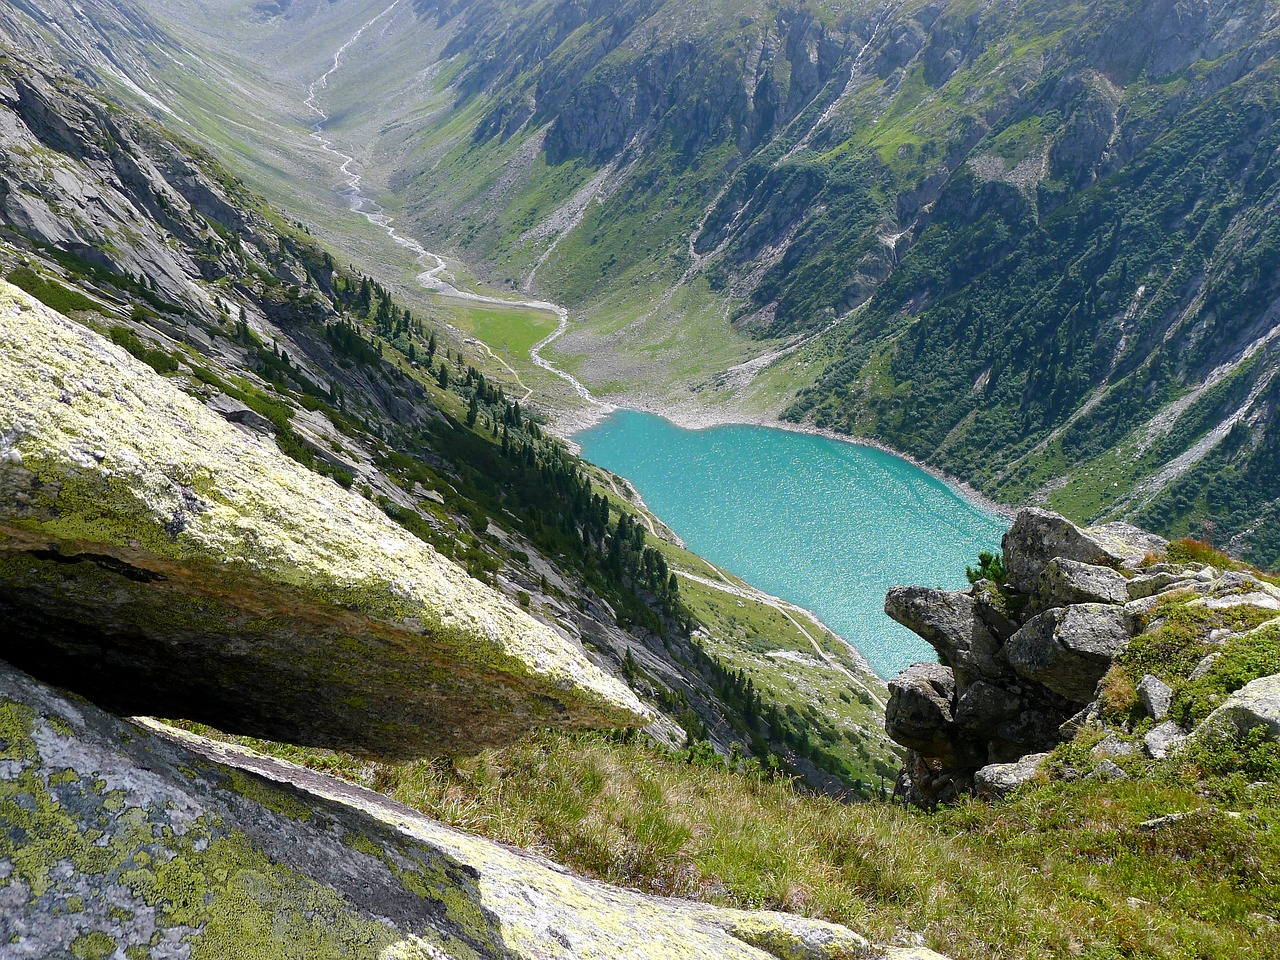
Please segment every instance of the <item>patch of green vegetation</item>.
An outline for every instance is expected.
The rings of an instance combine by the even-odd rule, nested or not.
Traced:
[[[543,734],[473,758],[392,766],[317,755],[316,762],[456,826],[548,855],[577,872],[650,892],[691,897],[727,906],[784,910],[844,923],[883,943],[905,930],[921,932],[927,945],[959,960],[1074,956],[1150,958],[1280,956],[1272,930],[1280,862],[1280,793],[1274,783],[1238,795],[1231,816],[1207,804],[1188,768],[1136,782],[1075,781],[1033,784],[999,805],[970,800],[931,814],[886,803],[847,804],[811,795],[750,765],[737,772],[695,750],[671,753],[629,738]],[[1141,825],[1167,813],[1181,816],[1156,830]],[[264,747],[298,760],[298,748]]]
[[[148,346],[132,329],[114,324],[109,331],[111,341],[126,350],[137,359],[145,363],[161,375],[174,373],[179,369],[178,359],[166,351]]]
[[[101,305],[92,299],[52,278],[40,274],[28,267],[19,267],[9,273],[6,279],[57,312],[67,314],[84,311],[101,311]]]

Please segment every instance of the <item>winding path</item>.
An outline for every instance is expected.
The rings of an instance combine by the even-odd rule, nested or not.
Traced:
[[[883,710],[886,706],[884,699],[860,677],[850,671],[828,654],[793,614],[798,614],[811,621],[813,625],[837,636],[811,612],[752,587],[740,587],[725,580],[722,573],[708,562],[719,579],[715,580],[679,570],[673,571],[680,577],[740,598],[774,608],[787,618],[811,645],[818,656],[830,667],[845,675],[852,682],[865,691]],[[865,671],[871,673],[871,669],[854,646],[845,643]]]
[[[363,177],[353,169],[358,165],[355,157],[337,148],[325,134],[325,127],[330,117],[320,105],[320,98],[330,79],[341,67],[344,56],[373,27],[390,16],[400,5],[403,0],[395,0],[387,8],[361,26],[335,53],[329,69],[309,85],[304,105],[316,118],[310,136],[326,154],[334,158],[347,185],[341,191],[350,209],[384,231],[393,242],[412,253],[424,271],[415,278],[420,286],[442,297],[474,303],[529,309],[553,313],[558,319],[558,328],[531,348],[530,359],[536,366],[567,382],[581,400],[604,410],[613,410],[613,406],[597,399],[584,384],[543,357],[542,352],[567,331],[569,313],[563,306],[545,301],[509,299],[461,290],[444,278],[448,265],[443,257],[426,249],[414,238],[402,234],[394,228],[394,220],[382,205],[369,197],[362,190]],[[488,354],[512,372],[520,386],[527,391],[526,398],[532,391],[511,367],[485,346]]]

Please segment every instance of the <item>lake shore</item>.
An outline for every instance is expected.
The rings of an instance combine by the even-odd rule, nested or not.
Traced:
[[[579,406],[558,412],[551,418],[550,429],[567,442],[575,453],[580,453],[580,446],[573,440],[574,435],[598,424],[615,409],[630,409],[659,416],[685,430],[701,430],[730,425],[758,426],[823,437],[837,441],[878,450],[903,460],[942,482],[967,501],[1012,521],[1018,508],[993,500],[962,480],[932,465],[873,438],[857,437],[814,425],[783,420],[775,416],[746,413],[739,410],[714,410],[692,403],[684,404],[643,394],[629,393],[611,399],[604,406]]]

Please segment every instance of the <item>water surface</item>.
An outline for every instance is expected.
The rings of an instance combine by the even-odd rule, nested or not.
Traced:
[[[693,550],[765,591],[809,609],[862,652],[878,675],[887,679],[912,662],[937,659],[930,646],[883,614],[883,597],[892,584],[917,584],[952,589],[966,587],[965,566],[974,564],[979,550],[997,550],[1008,521],[962,497],[946,484],[900,458],[878,450],[828,438],[767,427],[734,425],[691,431],[650,414],[620,409],[596,426],[575,435],[587,459],[632,481],[647,503]]]

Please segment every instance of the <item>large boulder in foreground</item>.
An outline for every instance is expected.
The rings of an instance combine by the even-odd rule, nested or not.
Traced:
[[[115,718],[82,701],[72,701],[0,661],[0,824],[0,927],[6,934],[5,957],[96,956],[223,958],[347,957],[366,960],[667,960],[674,958],[822,960],[938,958],[928,950],[878,951],[845,927],[788,915],[727,910],[687,901],[664,900],[576,878],[548,861],[447,828],[387,798],[294,765],[151,724],[136,725]]]
[[[251,439],[105,339],[0,284],[0,657],[84,694],[113,712],[189,718],[242,734],[395,758],[467,751],[510,740],[535,726],[607,727],[641,723],[646,710],[624,685],[591,665],[579,649],[392,522],[374,505],[288,459],[268,440]]]
[[[1257,678],[1235,692],[1209,715],[1195,731],[1195,736],[1201,738],[1218,733],[1225,733],[1238,737],[1244,737],[1259,729],[1264,740],[1280,740],[1280,674]]]

